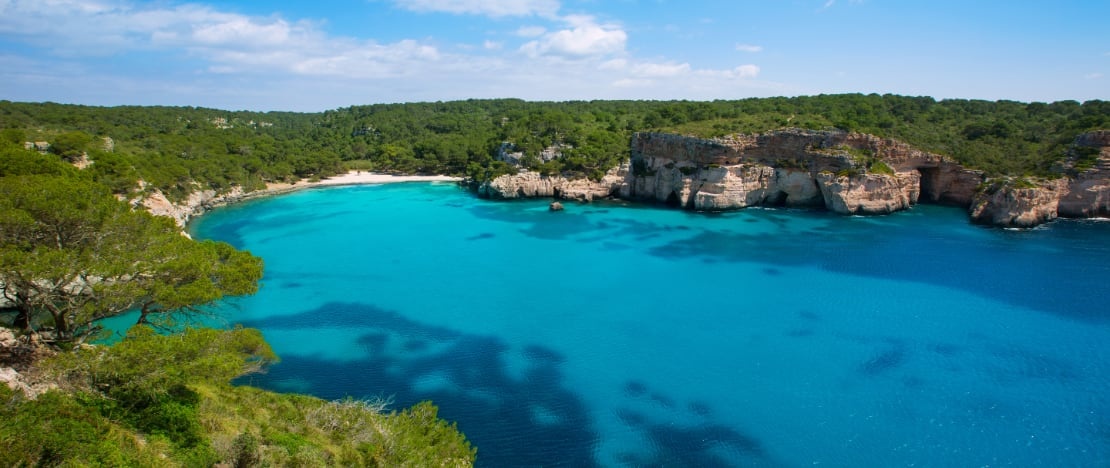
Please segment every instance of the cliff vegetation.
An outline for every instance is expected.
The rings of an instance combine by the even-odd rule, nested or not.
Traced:
[[[386,412],[383,402],[354,401],[328,402],[305,396],[276,394],[230,383],[234,378],[262,370],[277,359],[258,331],[183,328],[204,311],[203,306],[224,296],[255,293],[262,273],[262,260],[225,243],[190,240],[170,219],[150,215],[113,196],[102,174],[61,162],[65,155],[44,154],[8,143],[0,145],[0,425],[0,466],[399,466],[412,465],[471,466],[476,452],[453,426],[437,418],[434,405],[425,402],[407,410]],[[86,340],[106,337],[97,320],[137,311],[138,322],[120,342],[110,346],[89,346]]]
[[[42,143],[45,150],[75,162],[87,156],[96,179],[118,193],[157,189],[176,201],[199,189],[258,188],[266,182],[328,176],[347,169],[464,175],[485,181],[517,170],[503,155],[510,154],[525,167],[547,175],[598,179],[629,156],[629,140],[635,132],[667,132],[707,138],[788,128],[857,132],[901,140],[920,149],[951,157],[965,167],[982,170],[990,175],[1059,176],[1054,165],[1063,160],[1072,141],[1083,132],[1110,127],[1110,104],[1104,101],[1035,103],[1005,101],[937,100],[927,97],[849,94],[701,102],[677,101],[607,101],[531,102],[509,99],[355,106],[318,113],[252,112],[183,107],[94,107],[45,103],[0,102],[0,137],[13,144]]]

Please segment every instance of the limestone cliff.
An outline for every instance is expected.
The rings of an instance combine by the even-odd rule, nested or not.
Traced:
[[[1055,219],[1058,215],[1058,203],[1062,194],[1066,191],[1067,181],[1063,179],[1045,182],[1040,185],[1030,187],[1022,186],[1025,182],[994,181],[983,188],[970,207],[969,213],[973,221],[1000,226],[1019,227],[1032,227]]]
[[[238,201],[250,197],[241,187],[235,187],[224,193],[218,193],[213,190],[204,190],[191,193],[185,200],[176,203],[169,200],[161,191],[154,189],[131,201],[134,206],[141,206],[154,215],[170,217],[182,228],[194,217],[201,215],[215,207]]]
[[[1077,137],[1067,163],[1067,172],[1072,176],[1066,191],[1060,198],[1058,207],[1059,215],[1065,217],[1110,217],[1110,129],[1083,134]]]
[[[634,135],[632,143],[632,180],[625,196],[632,199],[651,200],[702,210],[730,209],[756,205],[785,206],[821,206],[842,214],[884,214],[908,208],[924,197],[927,201],[969,205],[983,178],[982,172],[966,170],[948,158],[915,149],[901,142],[858,133],[790,129],[768,133],[708,140],[669,134],[648,133]]]
[[[765,133],[708,139],[658,133],[638,133],[632,137],[630,161],[609,172],[601,181],[569,180],[560,176],[547,177],[528,172],[500,177],[479,187],[479,194],[493,198],[548,197],[588,200],[607,196],[654,202],[695,210],[727,210],[755,206],[823,207],[842,214],[885,214],[906,209],[921,201],[968,207],[973,221],[1005,226],[1032,226],[1063,216],[1104,216],[1110,214],[1110,131],[1091,132],[1077,138],[1067,171],[1070,177],[1053,180],[987,179],[981,171],[967,169],[945,156],[916,149],[903,142],[858,133],[789,129]]]
[[[609,171],[599,182],[583,178],[568,178],[561,176],[546,176],[530,171],[524,171],[516,174],[504,175],[483,183],[477,187],[479,196],[497,199],[549,197],[583,201],[590,201],[611,196],[623,181],[628,169],[623,165]]]

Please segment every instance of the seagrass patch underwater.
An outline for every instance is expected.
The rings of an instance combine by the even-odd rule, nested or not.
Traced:
[[[227,321],[260,328],[283,362],[247,382],[270,389],[308,393],[327,398],[393,395],[397,408],[431,398],[477,447],[480,466],[684,465],[688,466],[1105,465],[1110,459],[1110,286],[1110,222],[1066,221],[1023,232],[971,226],[962,210],[931,205],[884,217],[845,217],[821,212],[753,209],[717,215],[617,203],[567,204],[564,212],[548,212],[546,201],[490,202],[449,184],[395,184],[311,190],[224,208],[204,216],[190,228],[194,237],[224,240],[264,258],[267,272],[258,295],[223,302],[221,313]]]

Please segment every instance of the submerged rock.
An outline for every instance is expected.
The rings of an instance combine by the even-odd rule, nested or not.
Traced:
[[[549,205],[549,211],[563,211],[564,207],[560,202],[557,201],[553,202]]]

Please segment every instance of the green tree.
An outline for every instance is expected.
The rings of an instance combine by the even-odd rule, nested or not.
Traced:
[[[138,308],[142,311],[140,322],[149,322],[151,314],[163,314],[211,302],[225,295],[253,293],[261,276],[262,260],[224,244],[209,242],[198,243],[183,237],[171,220],[132,210],[125,204],[116,200],[102,185],[71,177],[32,175],[0,178],[0,287],[4,296],[18,311],[16,325],[27,330],[52,326],[57,341],[79,341],[98,330],[94,321]]]
[[[73,131],[60,134],[55,137],[50,147],[50,151],[70,161],[75,161],[87,150],[94,137],[82,131]]]

